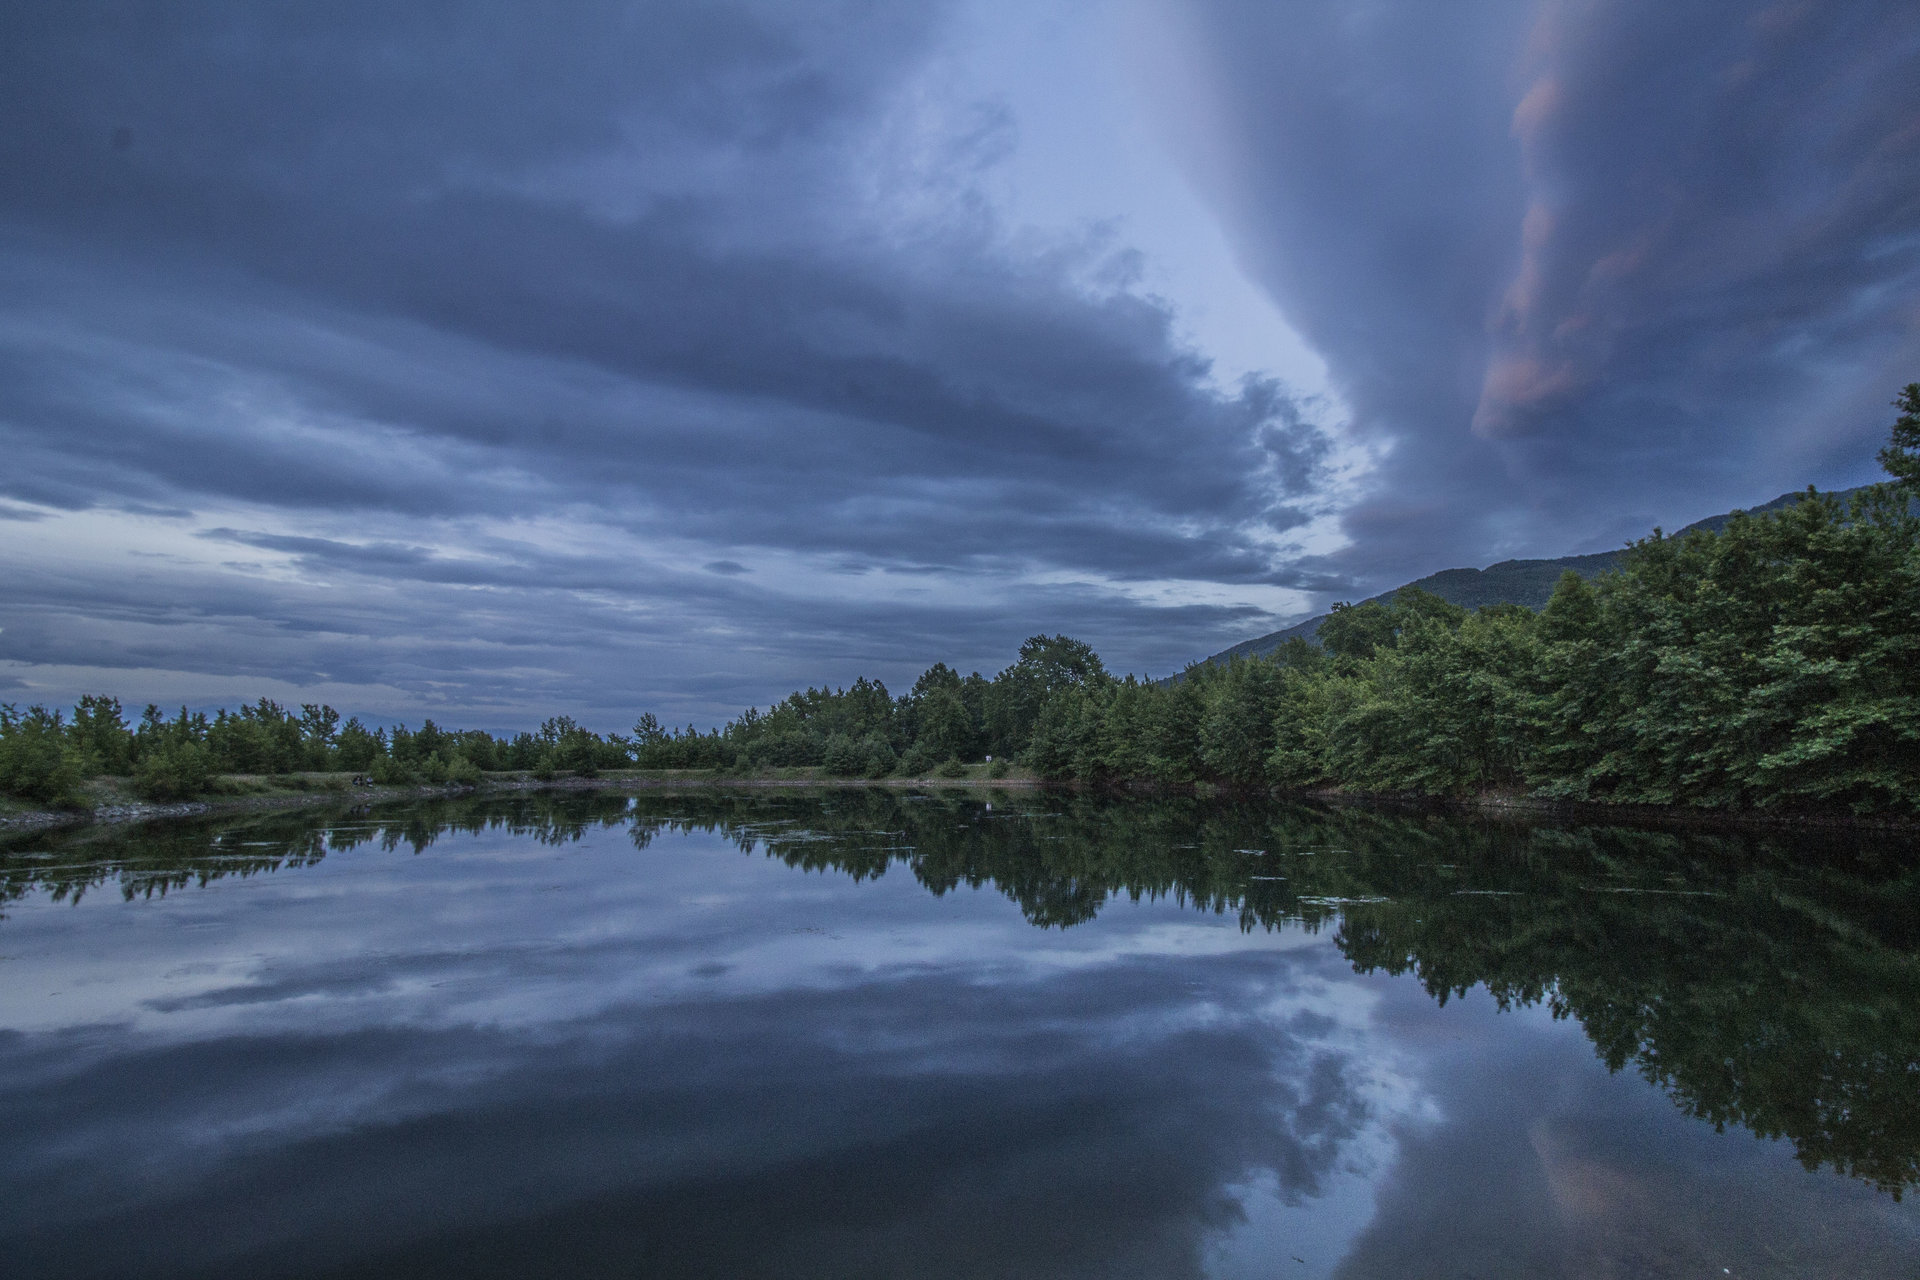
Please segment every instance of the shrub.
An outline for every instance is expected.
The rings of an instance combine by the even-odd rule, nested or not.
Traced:
[[[483,780],[482,772],[478,765],[464,755],[456,752],[446,770],[447,781],[453,784],[466,787],[478,786]]]
[[[893,773],[898,764],[898,757],[889,743],[878,735],[872,735],[861,744],[865,754],[865,776],[872,778],[883,778]]]
[[[778,768],[816,765],[822,763],[823,742],[803,730],[793,729],[768,734],[755,741],[749,749],[755,766],[768,766]]]
[[[389,786],[405,786],[415,784],[418,780],[413,770],[390,755],[383,754],[375,757],[369,770],[369,776],[376,785]]]
[[[827,739],[823,755],[823,763],[827,773],[837,776],[850,776],[862,772],[866,766],[866,755],[850,736],[836,732]]]
[[[904,776],[912,777],[925,775],[936,762],[931,750],[923,744],[917,742],[899,759],[897,771]]]
[[[189,741],[146,752],[135,771],[133,787],[136,794],[149,801],[166,803],[194,798],[205,793],[212,781],[211,758],[203,748]]]
[[[968,766],[956,757],[951,757],[945,761],[941,763],[936,771],[939,776],[945,778],[960,778],[968,775]]]
[[[1005,757],[994,759],[989,767],[988,772],[989,777],[995,779],[1005,778],[1010,770]]]

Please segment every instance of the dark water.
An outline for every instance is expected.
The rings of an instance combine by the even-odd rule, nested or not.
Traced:
[[[1919,1276],[1920,1071],[1920,851],[1882,836],[1789,838],[1482,824],[1366,811],[852,792],[549,796],[27,838],[0,849],[0,1274],[38,1276],[1788,1277]]]

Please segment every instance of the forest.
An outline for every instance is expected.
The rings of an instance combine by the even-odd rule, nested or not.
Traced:
[[[635,768],[729,775],[807,766],[841,777],[928,776],[990,758],[998,777],[1012,764],[1043,778],[1100,786],[1452,797],[1495,793],[1603,803],[1912,816],[1920,804],[1920,382],[1893,402],[1900,413],[1881,461],[1893,478],[1842,501],[1810,490],[1798,504],[1670,539],[1657,530],[1592,582],[1568,572],[1542,611],[1501,604],[1470,611],[1409,587],[1380,602],[1335,607],[1313,643],[1297,638],[1270,655],[1192,667],[1168,681],[1113,676],[1090,646],[1065,636],[1033,636],[993,678],[934,664],[900,697],[864,677],[845,688],[811,688],[710,730],[664,727],[649,713],[628,734],[592,732],[564,715],[510,738],[435,725],[371,727],[322,705],[288,709],[270,700],[210,715],[149,707],[130,725],[116,698],[89,695],[68,711],[0,705],[0,794],[46,805],[75,804],[88,777],[125,776],[138,794],[157,801],[203,794],[221,775],[348,771],[382,784],[476,784],[490,771],[525,771],[542,778]]]

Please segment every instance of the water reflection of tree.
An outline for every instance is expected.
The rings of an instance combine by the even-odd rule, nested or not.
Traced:
[[[226,878],[314,865],[328,854],[364,846],[423,853],[448,833],[498,832],[547,844],[577,841],[590,829],[620,825],[627,813],[624,797],[590,794],[562,799],[537,793],[529,796],[485,801],[442,799],[316,813],[313,809],[216,819],[159,821],[124,827],[85,828],[16,838],[0,850],[0,904],[42,891],[57,901],[77,902],[90,892],[113,884],[125,899],[148,898]]]
[[[1611,1070],[1632,1066],[1697,1118],[1790,1140],[1808,1168],[1828,1165],[1894,1193],[1920,1182],[1920,890],[1911,848],[1862,854],[1855,839],[1798,835],[1719,835],[1483,823],[1356,809],[1216,805],[1189,799],[1125,803],[1079,797],[1004,798],[992,809],[950,793],[909,798],[863,790],[820,805],[807,798],[743,794],[683,798],[671,817],[636,826],[636,841],[663,827],[719,831],[795,866],[875,876],[899,860],[933,893],[990,885],[1012,898],[1035,925],[1065,927],[1091,919],[1112,896],[1168,898],[1204,911],[1236,913],[1247,930],[1296,921],[1313,930],[1338,920],[1334,942],[1359,970],[1414,974],[1440,1002],[1483,984],[1503,1006],[1544,1001],[1557,1016],[1578,1018]]]
[[[936,896],[964,886],[1003,892],[1038,927],[1069,927],[1092,919],[1113,897],[1171,900],[1196,910],[1235,915],[1242,929],[1338,927],[1332,939],[1358,970],[1412,975],[1441,1003],[1483,984],[1503,1006],[1538,1002],[1581,1023],[1612,1070],[1633,1067],[1699,1119],[1790,1140],[1808,1167],[1831,1166],[1896,1194],[1920,1180],[1920,883],[1912,849],[1788,835],[1716,835],[1472,822],[1353,808],[1219,804],[1188,798],[1130,802],[1077,796],[848,791],[708,791],[624,796],[584,793],[437,801],[316,816],[310,812],[45,838],[0,855],[0,903],[38,889],[64,901],[110,883],[130,899],[318,861],[329,852],[366,846],[423,853],[448,833],[498,833],[557,845],[623,825],[642,851],[662,833],[710,833],[799,869],[873,879],[898,867]]]
[[[1611,1069],[1633,1066],[1690,1113],[1717,1126],[1738,1123],[1764,1136],[1789,1138],[1807,1167],[1830,1166],[1896,1193],[1920,1182],[1920,954],[1912,909],[1918,887],[1914,873],[1876,875],[1828,863],[1788,863],[1767,843],[1597,832],[1553,837],[1558,856],[1530,874],[1526,888],[1512,897],[1416,899],[1350,907],[1336,942],[1359,969],[1413,974],[1439,999],[1483,983],[1502,1003],[1545,1001],[1555,1014],[1578,1019]],[[1702,867],[1702,852],[1721,855]]]

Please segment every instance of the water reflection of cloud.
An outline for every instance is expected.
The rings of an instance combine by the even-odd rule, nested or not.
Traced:
[[[1396,1126],[1397,1158],[1378,1188],[1377,1214],[1335,1273],[1340,1280],[1415,1280],[1462,1275],[1460,1259],[1472,1259],[1471,1274],[1490,1280],[1524,1277],[1770,1275],[1805,1277],[1910,1274],[1920,1251],[1920,1223],[1910,1209],[1856,1181],[1801,1169],[1786,1144],[1703,1127],[1634,1075],[1606,1073],[1583,1036],[1539,1009],[1502,1012],[1481,992],[1442,1011],[1412,993],[1401,993],[1384,1007],[1381,1031],[1399,1042],[1421,1033],[1431,1109],[1422,1122]]]
[[[1103,895],[1098,914],[1068,929],[1034,929],[1014,877],[1034,868],[1020,857],[945,862],[863,881],[829,861],[808,873],[709,831],[665,831],[638,850],[617,827],[542,846],[524,834],[439,830],[415,850],[352,848],[274,876],[230,877],[151,901],[92,894],[77,909],[30,893],[9,906],[0,1041],[0,1248],[21,1274],[103,1269],[286,1270],[313,1239],[331,1242],[301,1266],[473,1274],[627,1269],[686,1274],[958,1274],[1421,1275],[1468,1257],[1488,1276],[1662,1272],[1772,1247],[1814,1276],[1833,1268],[1806,1239],[1827,1222],[1880,1249],[1881,1274],[1920,1254],[1913,1213],[1858,1184],[1798,1169],[1788,1146],[1701,1126],[1630,1074],[1609,1077],[1580,1025],[1528,1007],[1497,1016],[1483,993],[1437,1005],[1413,980],[1377,967],[1397,955],[1456,956],[1399,942],[1429,908],[1410,898],[1335,933],[1250,929],[1178,892]],[[1717,1215],[1691,1242],[1681,1205]],[[1037,871],[1080,875],[1069,857]]]
[[[887,1258],[898,1273],[1095,1275],[1142,1267],[1157,1275],[1196,1274],[1202,1237],[1232,1224],[1240,1210],[1222,1187],[1268,1170],[1293,1196],[1314,1195],[1348,1139],[1373,1122],[1359,1088],[1366,1069],[1313,1018],[1293,1029],[1257,1019],[1199,1027],[1163,1018],[1164,1035],[1106,1034],[1104,1029],[1189,994],[1181,965],[1147,961],[1105,972],[1069,974],[1041,985],[973,984],[935,973],[840,988],[608,1011],[578,1026],[371,1029],[303,1036],[287,1032],[158,1043],[87,1030],[9,1039],[0,1077],[16,1083],[0,1102],[11,1141],[0,1165],[6,1186],[41,1189],[2,1211],[10,1249],[30,1274],[83,1241],[101,1257],[166,1257],[186,1272],[282,1265],[281,1249],[333,1240],[338,1263],[363,1250],[415,1275],[482,1258],[527,1260],[538,1241],[587,1242],[609,1266],[671,1256],[695,1261],[694,1274],[849,1274]],[[248,1203],[247,1219],[191,1242],[171,1223],[222,1221],[221,1204]],[[81,1179],[95,1183],[94,1196],[70,1194]]]
[[[0,1121],[11,1135],[0,1184],[27,1189],[0,1218],[21,1274],[68,1269],[79,1253],[119,1268],[141,1259],[197,1273],[279,1268],[323,1239],[337,1252],[303,1260],[321,1272],[359,1257],[414,1274],[513,1272],[562,1239],[572,1268],[648,1266],[697,1274],[845,1274],[871,1268],[919,1274],[1200,1274],[1207,1247],[1246,1215],[1229,1186],[1269,1182],[1290,1199],[1315,1196],[1360,1135],[1377,1134],[1396,1090],[1363,1030],[1373,996],[1330,948],[1181,915],[1169,902],[1116,907],[1082,930],[1037,933],[994,891],[932,897],[906,877],[854,887],[843,875],[807,876],[704,836],[659,842],[641,864],[616,832],[539,855],[504,856],[497,837],[447,838],[427,856],[337,854],[294,875],[232,881],[135,907],[103,897],[76,909],[25,902],[8,927],[31,961],[2,1008]],[[88,982],[94,997],[34,1026],[32,994]],[[99,944],[76,955],[75,929]]]
[[[1144,956],[1191,956],[1320,947],[1319,939],[1296,932],[1243,934],[1227,920],[1169,909],[1111,912],[1097,928],[1035,933],[997,893],[931,897],[905,876],[866,884],[850,899],[846,877],[802,875],[711,836],[693,835],[636,855],[616,832],[599,832],[574,845],[532,848],[507,836],[446,836],[430,855],[404,859],[370,850],[339,851],[297,876],[220,882],[127,915],[101,896],[61,911],[16,910],[8,933],[28,940],[69,930],[68,910],[116,914],[112,934],[93,947],[23,946],[29,957],[0,998],[0,1024],[30,1030],[101,1021],[126,1021],[158,1035],[197,1035],[284,1019],[286,1026],[564,1022],[616,1004],[843,986],[916,969],[964,971],[975,982],[1017,981]],[[1342,995],[1317,985],[1310,996],[1322,1006],[1365,997],[1343,965],[1325,971],[1342,984]],[[692,975],[695,965],[727,965],[725,975]]]

